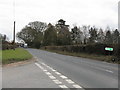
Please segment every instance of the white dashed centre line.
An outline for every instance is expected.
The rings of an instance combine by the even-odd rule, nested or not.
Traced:
[[[71,84],[75,83],[71,80],[69,79],[68,79],[66,81]]]
[[[53,72],[56,72],[56,70],[52,69]]]
[[[81,86],[77,85],[73,85],[73,87],[78,88],[83,88]]]
[[[53,79],[54,83],[58,84],[62,84],[63,83],[58,80],[54,80]]]
[[[51,67],[47,65],[46,67],[50,69]]]
[[[69,88],[67,86],[63,85],[59,85],[60,88]]]
[[[56,79],[56,77],[51,74],[53,73],[48,72],[48,70],[43,68],[40,64],[36,63],[34,64],[36,65],[46,73],[51,80],[52,78],[52,80],[56,85],[57,83],[60,88],[69,88],[65,85],[61,83],[64,83]],[[75,88],[83,88],[71,80],[69,79],[67,79],[69,78],[65,76],[58,72],[56,71],[58,70],[55,70],[51,67],[44,63],[40,63],[50,69],[55,73],[58,75],[60,76],[58,77],[60,77],[70,84]],[[105,71],[113,73],[111,72],[113,71],[108,70]]]
[[[41,66],[39,65],[41,64],[35,63],[40,69],[44,70],[45,69]]]
[[[62,77],[60,78],[67,79],[67,77],[63,75],[59,77]]]
[[[46,68],[45,70],[42,71],[47,72]]]
[[[51,75],[50,77],[49,75],[50,79],[55,79],[57,78]]]
[[[49,72],[44,72],[48,75],[53,75]]]
[[[54,72],[58,75],[60,75],[62,74],[58,72]]]

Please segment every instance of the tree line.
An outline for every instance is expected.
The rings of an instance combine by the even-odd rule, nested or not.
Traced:
[[[107,27],[104,31],[102,28],[98,28],[94,26],[86,25],[80,26],[82,27],[74,26],[72,27],[74,28],[70,28],[69,25],[66,25],[64,20],[62,19],[60,19],[57,24],[53,25],[50,22],[48,25],[44,22],[37,21],[31,22],[27,25],[19,32],[17,34],[17,38],[18,38],[25,41],[28,45],[29,47],[40,48],[42,46],[55,46],[72,45],[91,44],[95,43],[108,44],[120,44],[120,31],[119,33],[118,29],[113,30],[109,27]]]

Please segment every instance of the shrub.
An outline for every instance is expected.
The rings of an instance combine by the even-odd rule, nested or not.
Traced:
[[[70,52],[81,53],[85,53],[92,54],[107,55],[114,55],[118,57],[120,56],[120,45],[114,45],[110,44],[112,45],[102,44],[89,44],[87,45],[72,45],[58,46],[47,46],[42,48],[47,49],[53,50],[64,51]],[[105,47],[113,47],[114,49],[114,51],[113,52],[107,51],[105,51]]]

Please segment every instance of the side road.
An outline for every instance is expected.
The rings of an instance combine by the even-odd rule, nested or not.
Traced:
[[[62,88],[80,88],[80,90],[83,90],[81,86],[77,85],[76,83],[69,79],[67,80],[69,81],[65,81],[65,78],[67,77],[63,76],[60,72],[58,72],[54,69],[43,62],[42,62],[36,57],[34,58],[36,59],[29,62],[16,64],[11,64],[3,67],[2,75],[3,77],[2,84],[2,88],[58,88],[63,90]],[[73,89],[75,90],[77,89]],[[61,76],[63,77],[60,77]]]
[[[35,65],[35,61],[31,61],[31,62],[23,64],[15,65],[14,63],[13,65],[9,64],[8,66],[4,66],[2,70],[2,88],[58,88],[58,86],[54,83],[50,79],[39,67]]]

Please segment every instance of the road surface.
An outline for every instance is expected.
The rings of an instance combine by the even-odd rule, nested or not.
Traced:
[[[53,53],[41,50],[33,49],[26,49],[36,58],[37,62],[36,62],[26,65],[21,66],[16,68],[12,67],[14,69],[8,68],[4,68],[3,71],[3,86],[4,88],[9,87],[29,87],[36,88],[34,87],[41,88],[47,87],[45,88],[60,88],[58,87],[65,88],[118,88],[118,65],[105,62],[88,59],[77,57],[70,56]],[[11,75],[7,77],[8,74],[12,74],[14,73],[19,73],[19,75],[20,76],[16,77],[15,74],[12,78]],[[13,80],[17,82],[17,84],[16,86],[14,82],[12,83],[11,82]],[[18,77],[21,79],[20,82],[19,82],[18,81]],[[33,83],[28,83],[32,81]],[[24,80],[25,84],[23,84],[23,83]],[[22,84],[24,85],[19,85],[18,84]],[[10,83],[12,84],[8,84]],[[11,72],[13,73],[10,73]]]

